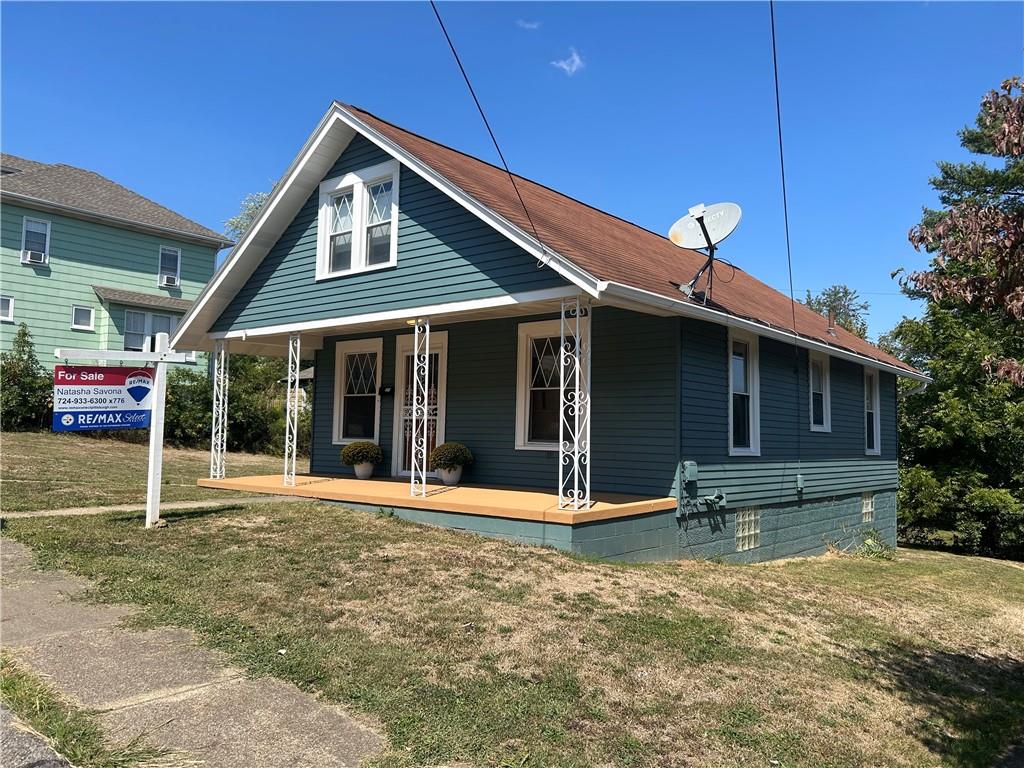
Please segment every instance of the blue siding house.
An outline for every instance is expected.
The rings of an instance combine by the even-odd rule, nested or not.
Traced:
[[[708,257],[567,196],[388,123],[361,109],[334,102],[283,176],[267,204],[183,320],[172,342],[176,348],[214,352],[215,396],[210,487],[289,493],[371,509],[386,508],[407,519],[617,559],[724,558],[743,562],[818,553],[830,546],[850,546],[871,529],[895,544],[897,468],[896,377],[928,378],[814,312],[791,301],[738,268],[731,280],[681,291]],[[288,418],[284,472],[270,477],[229,477],[223,450],[224,425],[230,418],[230,353],[288,356],[290,393],[296,393],[301,360],[315,363],[310,474],[295,475],[295,419]],[[448,440],[466,444],[475,456],[456,488],[440,484],[425,461],[433,447]],[[340,448],[356,439],[377,442],[385,457],[372,480],[357,480],[340,459]]]

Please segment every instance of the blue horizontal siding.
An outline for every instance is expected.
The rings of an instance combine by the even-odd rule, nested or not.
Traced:
[[[880,374],[881,456],[864,455],[863,366],[846,360],[830,357],[831,433],[812,432],[809,427],[807,370],[809,358],[808,351],[763,336],[759,342],[761,456],[728,456],[728,329],[695,319],[682,322],[682,460],[698,462],[698,495],[725,491],[729,506],[797,502],[796,474],[804,475],[804,500],[826,498],[870,490],[890,490],[897,486],[896,383],[893,374]]]
[[[670,494],[675,471],[678,433],[675,418],[678,361],[675,355],[676,321],[612,308],[598,308],[594,311],[592,333],[592,483],[595,490],[657,495]],[[475,463],[465,471],[464,482],[556,489],[558,452],[517,450],[514,445],[516,399],[518,324],[551,317],[503,318],[431,328],[448,332],[446,440],[465,443],[475,455]],[[350,474],[350,469],[340,464],[339,447],[332,444],[334,385],[334,342],[360,336],[326,338],[323,350],[316,354],[312,472],[316,474]],[[381,403],[381,446],[387,457],[379,472],[388,474],[391,462],[394,398],[387,397]],[[383,384],[395,383],[395,334],[391,331],[383,336]]]
[[[398,265],[394,268],[315,281],[318,191],[314,192],[213,326],[214,332],[340,317],[449,302],[486,298],[565,285],[565,281],[549,268],[538,268],[537,260],[403,165],[399,185]],[[330,178],[387,161],[391,157],[361,136],[356,136],[324,178]]]

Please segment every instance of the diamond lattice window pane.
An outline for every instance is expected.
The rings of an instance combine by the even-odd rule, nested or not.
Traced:
[[[377,389],[376,380],[376,371],[377,355],[373,352],[366,352],[346,355],[347,376],[346,381],[346,395],[364,395],[375,394]]]
[[[368,187],[368,196],[369,202],[367,220],[367,225],[372,225],[391,220],[392,216],[392,181],[387,181],[373,184]]]
[[[558,350],[560,345],[560,338],[555,337],[532,339],[532,367],[531,388],[557,388],[559,384]]]
[[[332,231],[336,233],[350,231],[353,227],[353,208],[352,210],[353,198],[352,193],[349,192],[332,199],[334,212],[332,227]]]

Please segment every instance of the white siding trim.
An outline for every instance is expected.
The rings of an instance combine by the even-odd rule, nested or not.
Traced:
[[[731,328],[728,335],[726,376],[728,381],[728,435],[730,456],[760,456],[760,421],[759,398],[759,336]],[[734,340],[747,344],[750,409],[750,447],[733,447],[733,397],[732,374],[732,348]]]
[[[830,356],[819,352],[810,351],[808,358],[807,376],[808,382],[808,415],[810,431],[827,433],[831,431],[830,376]],[[821,363],[822,369],[823,423],[823,425],[816,425],[813,420],[813,388],[812,365],[815,362]]]
[[[392,434],[392,477],[408,477],[408,473],[402,471],[401,464],[402,421],[401,404],[404,398],[406,356],[413,352],[414,335],[410,333],[395,336],[394,391],[394,400]],[[448,331],[431,331],[429,342],[429,354],[438,353],[439,357],[437,392],[437,401],[438,409],[435,441],[438,446],[445,441],[447,382]],[[427,477],[437,477],[437,472],[428,472]]]
[[[316,277],[317,281],[395,267],[398,261],[399,189],[400,165],[396,159],[325,180],[319,186],[319,196],[317,226],[317,248]],[[388,262],[367,266],[366,220],[367,216],[367,187],[374,183],[386,180],[390,176],[392,183],[390,253]],[[332,213],[332,198],[350,189],[353,194],[352,260],[350,269],[331,272],[330,267],[330,245]]]
[[[435,323],[441,322],[437,316],[488,309],[505,307],[557,299],[578,294],[577,289],[567,286],[513,294],[506,294],[495,297],[431,305],[341,317],[222,332],[209,333],[210,338],[244,339],[251,337],[274,335],[286,333],[325,330],[382,322],[401,321],[421,316],[430,316]]]
[[[70,327],[72,330],[91,331],[95,331],[95,308],[87,305],[73,304],[71,308],[71,320]],[[76,324],[75,319],[76,310],[84,310],[89,312],[89,319],[88,324]]]
[[[515,450],[556,451],[560,449],[557,441],[549,443],[528,441],[529,403],[529,377],[531,362],[531,340],[535,338],[560,337],[561,331],[559,319],[542,321],[518,323],[517,340],[516,418],[515,443]]]
[[[383,337],[377,337],[356,340],[340,341],[335,344],[334,394],[332,428],[332,443],[337,446],[369,438],[343,438],[344,424],[343,396],[345,384],[345,373],[344,360],[346,354],[365,352],[376,352],[376,378],[377,393],[375,399],[375,417],[373,441],[379,444],[380,433],[381,403],[380,391],[382,370]]]
[[[21,254],[23,255],[26,250],[25,246],[27,233],[27,226],[29,222],[45,225],[46,230],[45,237],[45,247],[43,253],[46,259],[47,264],[50,255],[51,239],[51,229],[52,225],[50,220],[40,218],[31,216],[22,216],[22,231]]]
[[[878,369],[864,365],[864,402],[862,406],[862,423],[864,430],[864,443],[865,455],[880,455],[882,441],[880,419],[880,375]],[[866,418],[867,414],[867,396],[871,396],[873,411],[873,421],[875,440],[875,445],[873,449],[868,447],[867,440]],[[874,384],[869,386],[869,375]]]

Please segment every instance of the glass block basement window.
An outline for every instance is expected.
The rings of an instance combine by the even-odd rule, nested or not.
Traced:
[[[760,509],[756,507],[738,509],[736,516],[736,551],[744,551],[754,549],[760,545]]]
[[[875,518],[875,495],[869,491],[862,494],[862,522],[866,523],[873,522]]]

